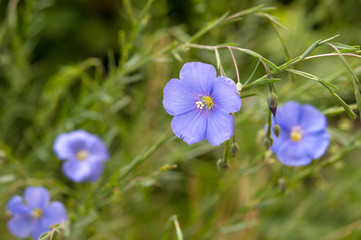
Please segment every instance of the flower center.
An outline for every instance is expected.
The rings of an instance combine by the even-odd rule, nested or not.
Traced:
[[[37,208],[35,209],[31,212],[31,216],[36,219],[38,219],[42,216],[43,212],[40,208]]]
[[[77,159],[81,161],[85,160],[88,156],[88,151],[86,150],[81,150],[79,151],[78,151],[76,155]]]
[[[300,126],[297,126],[292,128],[292,133],[291,131],[290,136],[291,140],[297,142],[301,140],[302,139],[303,131]]]
[[[202,109],[205,107],[209,110],[214,106],[214,104],[213,99],[209,96],[204,96],[200,98],[203,100],[196,102],[197,108]]]

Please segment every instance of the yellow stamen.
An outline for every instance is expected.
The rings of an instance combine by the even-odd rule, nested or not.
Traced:
[[[43,212],[40,208],[38,208],[34,209],[31,213],[32,217],[36,219],[38,219],[42,216]]]
[[[86,150],[81,150],[79,151],[78,151],[76,155],[77,159],[81,161],[86,159],[88,156],[88,151]]]
[[[292,130],[291,134],[290,135],[291,140],[297,142],[301,140],[302,138],[303,132],[300,126],[295,126],[297,127],[293,127]]]
[[[214,105],[213,99],[209,96],[204,96],[200,98],[203,100],[196,102],[197,108],[202,109],[203,109],[205,105],[207,109],[210,110]]]
[[[197,108],[202,109],[204,108],[204,105],[202,101],[198,101],[197,103],[196,101]]]

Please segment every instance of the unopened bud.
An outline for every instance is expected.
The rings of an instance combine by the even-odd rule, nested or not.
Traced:
[[[238,144],[236,143],[231,143],[230,147],[230,151],[233,156],[234,158],[238,152],[239,148]]]
[[[244,86],[240,83],[237,83],[236,86],[238,95],[239,94],[240,94],[243,87]]]
[[[282,177],[282,179],[281,177],[278,181],[278,186],[280,187],[281,191],[281,192],[285,192],[287,185],[286,179]]]
[[[226,160],[225,162],[223,159],[219,159],[217,162],[217,166],[218,170],[227,170],[229,167],[229,165]]]
[[[278,98],[276,94],[274,93],[270,93],[267,98],[268,104],[271,111],[274,117],[275,116],[276,116],[278,102]]]
[[[264,141],[264,148],[265,146],[266,150],[270,150],[268,149],[272,146],[273,140],[272,138],[265,138]]]
[[[277,124],[275,124],[273,128],[273,131],[276,136],[279,137],[281,130],[280,126]]]

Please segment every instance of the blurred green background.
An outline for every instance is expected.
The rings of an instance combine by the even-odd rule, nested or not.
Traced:
[[[299,56],[315,41],[341,34],[335,41],[350,45],[361,44],[361,2],[357,0],[343,1],[331,0],[227,1],[205,0],[156,0],[152,1],[80,0],[0,0],[0,213],[0,239],[14,239],[5,227],[7,219],[6,202],[15,194],[21,194],[27,185],[43,185],[51,191],[53,200],[61,201],[66,205],[70,220],[70,235],[59,239],[180,239],[175,227],[178,223],[185,239],[361,239],[361,224],[360,123],[359,118],[353,121],[342,111],[335,113],[340,105],[326,89],[316,82],[284,73],[274,75],[283,79],[276,84],[280,104],[290,100],[311,104],[328,114],[331,143],[326,155],[305,167],[293,168],[282,166],[272,154],[264,150],[262,135],[268,112],[267,102],[268,86],[262,85],[245,90],[242,95],[257,94],[243,99],[242,107],[236,118],[235,138],[240,148],[236,157],[229,159],[230,168],[226,171],[217,170],[216,161],[222,157],[224,145],[213,147],[206,141],[189,146],[179,139],[164,144],[113,188],[111,194],[96,208],[89,203],[116,170],[127,166],[134,158],[169,132],[171,119],[162,106],[162,92],[165,85],[171,78],[177,78],[184,63],[190,61],[200,61],[216,65],[214,52],[202,49],[187,48],[184,44],[206,24],[227,12],[231,14],[263,4],[277,9],[267,13],[276,17],[288,30],[273,26],[269,20],[256,12],[245,15],[237,21],[220,24],[198,38],[193,43],[211,45],[230,43],[255,51],[278,65],[288,61],[278,34],[284,39],[291,58]],[[56,135],[76,129],[81,129],[100,135],[109,148],[111,156],[101,180],[94,184],[75,184],[65,178],[61,170],[61,163],[51,150]],[[295,68],[323,78],[338,87],[337,94],[353,107],[355,100],[347,71],[338,56],[309,60],[297,64]],[[234,51],[242,84],[249,78],[258,60],[250,56]],[[226,75],[236,81],[236,73],[228,50],[220,49],[220,56]],[[347,58],[357,75],[361,76],[361,59]],[[311,54],[333,53],[333,49],[322,45]],[[263,76],[266,72],[260,66],[252,79]]]

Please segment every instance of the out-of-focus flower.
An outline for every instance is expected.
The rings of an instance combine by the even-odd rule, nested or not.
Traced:
[[[171,79],[164,88],[164,92],[163,105],[167,112],[174,117],[171,124],[172,129],[176,136],[180,138],[188,144],[192,144],[207,139],[209,143],[215,146],[220,144],[234,135],[234,117],[229,114],[239,111],[241,106],[241,100],[237,92],[236,84],[230,79],[223,76],[217,77],[215,68],[211,65],[199,62],[191,62],[185,64],[182,68],[180,74],[180,79]]]
[[[7,208],[12,216],[7,224],[9,231],[15,236],[21,238],[25,238],[30,235],[33,239],[38,239],[40,235],[50,230],[50,226],[57,223],[61,223],[67,220],[67,216],[65,206],[60,202],[55,201],[50,203],[50,196],[48,190],[42,187],[29,187],[25,189],[24,195],[24,199],[20,196],[17,195],[11,198],[7,204]]]
[[[58,158],[65,161],[63,165],[63,171],[67,177],[75,182],[82,182],[86,181],[93,182],[99,179],[103,171],[105,161],[109,160],[109,154],[106,146],[99,137],[82,130],[77,130],[69,133],[61,133],[56,139],[53,148]]]
[[[272,133],[273,143],[271,150],[276,154],[278,159],[284,164],[290,166],[299,166],[306,165],[312,162],[312,160],[321,157],[325,152],[329,144],[329,133],[326,131],[327,123],[326,117],[319,112],[316,108],[310,105],[301,105],[296,102],[291,101],[279,108],[275,120],[273,119],[272,125],[274,126],[276,122],[280,127],[280,134],[277,138],[274,133]]]

